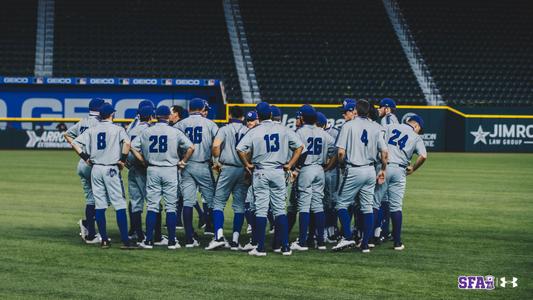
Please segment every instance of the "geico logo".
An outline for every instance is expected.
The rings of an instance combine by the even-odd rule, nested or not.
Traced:
[[[69,84],[71,83],[71,79],[69,78],[47,78],[46,82],[52,84]]]
[[[180,85],[200,85],[200,80],[195,80],[189,79],[191,80],[183,79],[177,79],[175,82],[175,84]]]
[[[4,83],[27,83],[29,82],[28,78],[22,77],[7,77],[5,78],[4,79]]]
[[[115,82],[115,80],[111,78],[92,78],[94,79],[90,79],[90,83],[93,84],[114,84]]]
[[[133,82],[133,84],[140,84],[149,85],[153,85],[157,84],[157,79],[134,79]]]

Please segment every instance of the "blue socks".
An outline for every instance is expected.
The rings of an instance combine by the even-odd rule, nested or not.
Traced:
[[[169,245],[175,241],[176,235],[176,213],[174,212],[166,212],[166,217],[167,231],[168,235]]]
[[[366,214],[361,214],[363,217],[364,222],[363,227],[362,248],[368,248],[368,245],[369,239],[372,235],[374,222],[374,217],[373,213],[364,213]]]
[[[392,221],[393,233],[392,233],[394,240],[395,245],[400,244],[401,242],[401,237],[402,217],[402,211],[396,211],[390,213]]]
[[[116,219],[120,234],[122,243],[127,245],[129,244],[128,229],[128,223],[127,218],[126,209],[118,209],[120,210],[116,210]]]
[[[88,239],[92,239],[94,238],[96,234],[95,223],[95,205],[86,205],[85,212],[86,224],[88,231]]]
[[[96,221],[99,231],[101,238],[103,241],[107,241],[108,239],[106,228],[106,218],[105,213],[106,209],[95,209],[95,215]]]
[[[157,216],[156,215],[157,213],[153,211],[147,211],[146,218],[146,240],[149,241],[153,242],[154,238],[153,236],[154,232],[154,229],[156,225],[156,220]]]
[[[177,202],[176,207],[176,226],[183,226],[182,217],[183,203],[183,199],[179,199]]]
[[[215,239],[218,239],[222,237],[220,236],[218,236],[218,231],[219,229],[223,229],[224,221],[224,215],[223,211],[219,210],[213,210],[213,219],[214,227]]]
[[[287,213],[288,221],[288,232],[291,232],[296,222],[296,217],[297,213],[295,212],[290,211]]]
[[[316,232],[317,237],[316,238],[319,244],[324,242],[324,236],[325,222],[326,216],[325,218],[325,214],[323,211],[321,212],[314,213],[314,221]]]
[[[248,224],[251,225],[253,216],[253,214],[250,208],[250,203],[245,203],[245,211],[244,215]]]
[[[193,215],[193,208],[191,207],[184,206],[183,209],[183,220],[185,229],[186,237],[186,242],[188,243],[192,243],[193,239],[193,227],[192,223]]]
[[[300,212],[299,215],[299,245],[303,247],[305,247],[306,246],[309,222],[310,217],[308,212]]]
[[[252,245],[257,245],[257,233],[256,218],[255,214],[252,210],[252,214],[250,221],[252,222],[248,224],[250,224],[252,228],[252,232],[251,241]]]
[[[257,251],[262,252],[266,251],[265,250],[264,244],[265,242],[265,234],[267,219],[266,217],[258,217],[256,216],[255,224],[256,230],[257,243],[258,247],[257,246]]]
[[[347,209],[343,208],[344,209],[339,209],[337,212],[340,222],[342,226],[343,237],[348,240],[352,240],[352,234],[350,226],[351,222],[351,218],[349,213]]]
[[[289,242],[288,219],[287,215],[283,214],[284,215],[280,215],[275,218],[275,222],[278,224],[279,230],[279,236],[278,234],[281,244],[281,246],[285,246],[287,247],[289,246]]]
[[[238,232],[240,235],[244,221],[244,213],[236,213],[234,214],[233,227],[233,232]]]
[[[142,230],[142,212],[138,211],[140,212],[133,212],[132,214],[132,218],[130,221],[132,225],[131,226],[134,230],[134,231],[137,235],[138,239],[142,240],[144,236]]]
[[[389,232],[390,212],[389,202],[381,202],[381,206],[383,214],[382,221],[382,226],[381,224],[382,232],[382,236],[388,236]]]

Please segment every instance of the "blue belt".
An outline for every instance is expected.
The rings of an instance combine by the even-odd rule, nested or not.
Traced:
[[[407,165],[399,164],[400,163],[389,162],[388,165],[396,165],[400,167],[405,169],[405,168],[409,167]]]
[[[270,166],[269,168],[265,168],[261,166],[257,165],[256,164],[255,169],[261,170],[262,169],[270,169]],[[281,165],[274,167],[274,169],[281,169],[284,167]]]
[[[240,168],[242,168],[245,166],[239,165],[241,166],[233,164],[221,163],[223,167],[224,166],[228,166]]]
[[[104,166],[118,166],[118,164],[103,164],[93,163],[93,165]]]
[[[372,166],[374,165],[373,161],[372,163],[361,165],[357,165],[349,163],[347,163],[348,166],[353,167],[359,167]]]

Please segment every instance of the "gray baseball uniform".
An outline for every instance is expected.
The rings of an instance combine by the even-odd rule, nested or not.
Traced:
[[[306,148],[306,157],[298,176],[298,212],[313,212],[315,213],[323,211],[324,183],[325,182],[323,165],[327,162],[328,154],[334,152],[334,139],[326,132],[321,128],[311,125],[305,125],[296,131],[296,133]]]
[[[293,151],[303,145],[297,135],[286,127],[280,124],[274,123],[270,120],[265,120],[248,132],[237,145],[237,150],[244,152],[251,152],[252,163],[255,167],[253,175],[253,190],[255,199],[256,217],[266,217],[268,213],[269,205],[270,204],[274,216],[285,214],[285,199],[286,193],[285,174],[283,170],[283,165],[287,163],[288,151]]]
[[[159,122],[144,130],[138,138],[134,140],[132,148],[142,153],[148,165],[146,186],[147,198],[147,210],[155,212],[159,212],[161,197],[165,198],[165,209],[167,213],[176,211],[178,177],[176,169],[179,162],[179,151],[185,151],[192,146],[192,142],[179,130],[170,126],[165,122]]]
[[[221,128],[218,132],[215,138],[222,141],[219,161],[222,165],[222,169],[217,180],[213,206],[213,209],[223,211],[230,194],[233,193],[232,207],[235,213],[244,213],[246,194],[249,186],[244,182],[245,172],[244,168],[236,150],[236,146],[239,141],[245,134],[249,130],[241,122],[233,122]]]
[[[338,187],[339,173],[339,168],[335,167],[334,169],[325,172],[324,201],[324,209],[334,209],[335,207]],[[332,140],[336,141],[340,130],[335,127],[331,126],[331,127],[324,130],[334,139]],[[330,155],[337,155],[336,147]]]
[[[147,172],[146,167],[142,166],[135,158],[131,151],[128,156],[127,164],[129,168],[128,177],[128,190],[132,207],[132,212],[142,212],[144,207],[144,201],[146,197],[146,176]],[[147,122],[140,122],[133,128],[127,132],[129,136],[132,143],[142,134],[142,132],[150,126]]]
[[[387,188],[386,180],[383,184],[378,184],[376,183],[374,194],[374,203],[373,208],[375,209],[379,209],[381,205],[381,202],[386,202],[387,200],[386,194]],[[381,153],[378,152],[378,154],[376,158],[375,167],[376,173],[378,173],[381,168]],[[373,121],[372,123],[379,129],[383,137],[384,140],[385,138],[385,134],[386,134],[384,126],[383,126],[378,123]]]
[[[390,113],[386,115],[381,119],[381,125],[384,126],[385,126],[393,124],[398,124],[399,122],[397,118],[394,114]]]
[[[387,192],[390,205],[390,212],[401,211],[402,207],[406,184],[406,169],[409,165],[414,154],[426,156],[427,154],[423,139],[413,129],[409,124],[394,124],[386,127],[386,137],[388,149],[389,165],[386,174],[386,180],[388,187]]]
[[[344,170],[343,179],[338,194],[338,201],[336,205],[337,209],[344,209],[354,202],[355,196],[359,193],[361,212],[365,214],[373,212],[373,197],[376,180],[376,172],[373,166],[378,152],[386,148],[382,135],[379,129],[367,118],[358,117],[346,123],[345,123],[340,132],[336,143],[336,147],[344,149],[346,153],[345,157],[346,169]]]
[[[89,155],[93,166],[91,174],[91,181],[96,209],[106,209],[108,206],[108,201],[110,201],[115,210],[126,209],[126,203],[123,184],[117,164],[121,156],[122,146],[123,142],[129,142],[129,137],[123,128],[114,124],[110,121],[101,121],[99,124],[88,129],[74,140],[79,146],[84,148]]]
[[[92,167],[88,165],[81,159],[80,159],[77,166],[77,174],[79,175],[82,186],[84,193],[87,205],[94,205],[95,203],[91,186],[91,173]],[[74,139],[80,135],[87,129],[99,124],[98,114],[90,114],[89,117],[83,118],[74,125],[67,130],[66,134],[70,137]]]
[[[197,190],[199,189],[202,196],[206,201],[209,208],[212,208],[213,202],[215,182],[210,164],[211,158],[211,152],[212,144],[218,130],[218,126],[212,121],[202,116],[198,113],[192,113],[189,117],[177,123],[175,127],[187,135],[196,148],[188,162],[186,167],[182,171],[181,191],[184,198],[184,206],[193,207],[197,200]]]

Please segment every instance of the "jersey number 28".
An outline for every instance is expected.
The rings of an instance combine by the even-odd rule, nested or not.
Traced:
[[[166,153],[168,148],[168,139],[167,135],[156,136],[154,135],[149,137],[149,140],[151,143],[149,147],[149,152],[152,153]]]

